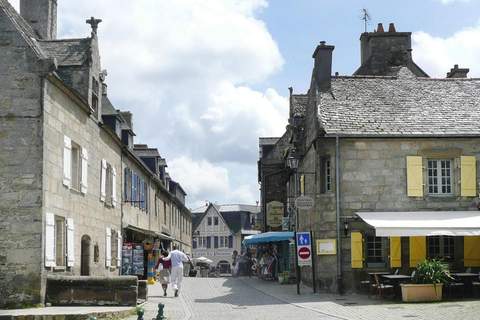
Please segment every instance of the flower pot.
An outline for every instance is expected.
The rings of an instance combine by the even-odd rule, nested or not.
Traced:
[[[402,298],[402,302],[425,302],[440,301],[442,298],[442,294],[443,284],[401,284]]]

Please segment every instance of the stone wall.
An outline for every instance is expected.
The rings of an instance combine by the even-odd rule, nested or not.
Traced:
[[[47,282],[46,301],[54,306],[136,306],[138,294],[138,281],[136,276],[106,277],[86,277],[64,276],[49,276]],[[143,288],[143,294],[147,290]]]
[[[41,280],[40,275],[42,244],[42,216],[41,212],[42,200],[42,114],[41,109],[42,81],[39,73],[44,71],[33,65],[37,58],[3,12],[0,12],[0,167],[0,307],[41,303]]]
[[[340,183],[341,221],[342,231],[344,221],[349,221],[349,233],[341,232],[343,284],[346,290],[352,289],[354,284],[364,277],[369,268],[352,271],[350,257],[350,231],[359,231],[374,235],[374,230],[359,219],[351,220],[357,211],[415,211],[438,210],[467,210],[476,206],[475,197],[460,197],[460,180],[459,155],[473,155],[479,158],[480,154],[479,139],[474,138],[466,139],[419,139],[395,138],[397,139],[340,139]],[[307,193],[314,193],[316,201],[315,210],[305,214],[300,211],[300,228],[306,230],[312,229],[315,238],[336,238],[335,183],[335,139],[318,139],[315,162],[313,152],[306,153],[299,171],[314,171],[319,173],[315,180],[306,178],[305,182]],[[428,156],[443,154],[446,158],[454,159],[453,182],[454,196],[429,196],[425,190],[424,197],[416,198],[408,197],[406,191],[406,156],[422,155],[425,167]],[[317,278],[320,288],[335,291],[336,256],[317,256]],[[332,192],[320,193],[318,184],[321,180],[318,163],[318,158],[330,156],[332,167]],[[456,262],[459,267],[463,266],[462,238],[457,238],[456,243]],[[402,261],[408,261],[408,239],[402,239]],[[303,276],[307,282],[311,280],[311,275],[307,270]],[[427,185],[426,172],[424,172],[425,185]],[[480,175],[477,169],[477,182]]]

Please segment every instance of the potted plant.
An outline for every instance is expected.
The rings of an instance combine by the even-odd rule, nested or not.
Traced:
[[[431,260],[427,259],[417,265],[412,277],[412,283],[408,284],[401,284],[402,298],[403,302],[419,302],[440,301],[442,297],[443,284],[453,279],[451,278],[447,264],[435,259]]]

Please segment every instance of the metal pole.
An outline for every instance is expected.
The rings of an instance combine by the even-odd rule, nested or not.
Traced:
[[[298,258],[297,237],[298,225],[299,219],[298,214],[298,210],[296,206],[294,201],[295,222],[295,254],[296,260],[295,258],[296,264],[297,292],[298,295],[300,295],[300,286],[301,276],[300,267],[298,264]],[[294,199],[296,199],[297,195],[297,168],[295,168],[294,171]]]
[[[340,144],[339,138],[340,137],[336,136],[336,141],[335,164],[335,169],[336,191],[336,214],[337,248],[337,291],[341,294],[343,290],[342,285],[342,269],[341,254],[342,256],[341,247],[341,235],[340,218],[341,210],[340,205],[341,207],[340,198]]]
[[[316,275],[315,258],[315,254],[316,248],[314,245],[313,237],[313,233],[314,232],[310,231],[310,235],[312,252],[311,251],[312,259],[312,275],[313,289],[313,293],[316,293]]]

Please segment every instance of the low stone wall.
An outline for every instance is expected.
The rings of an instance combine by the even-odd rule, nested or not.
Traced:
[[[50,303],[57,306],[73,305],[92,306],[135,306],[137,302],[138,290],[138,278],[134,276],[100,277],[58,276],[48,276],[47,281],[46,302]]]

